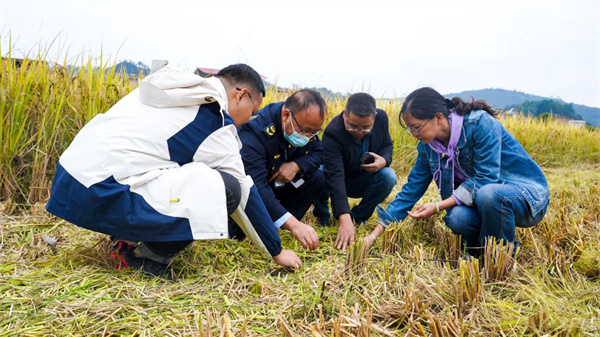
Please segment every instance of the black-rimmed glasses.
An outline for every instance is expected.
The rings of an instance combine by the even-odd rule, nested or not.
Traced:
[[[251,102],[254,107],[254,111],[258,111],[258,109],[253,100],[250,93],[248,92],[250,91],[246,91],[246,93],[248,96]],[[242,91],[242,89],[238,87],[236,87],[237,92],[238,91]]]

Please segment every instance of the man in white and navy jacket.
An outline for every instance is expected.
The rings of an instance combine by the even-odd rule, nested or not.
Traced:
[[[241,147],[236,128],[245,123],[257,112],[266,92],[259,73],[243,63],[223,68],[214,78],[203,78],[168,65],[166,61],[154,61],[150,75],[140,81],[139,88],[130,93],[105,113],[97,115],[78,134],[58,162],[47,211],[84,228],[111,235],[114,243],[112,257],[118,260],[117,269],[140,269],[150,274],[169,277],[168,265],[175,255],[194,240],[248,237],[254,244],[272,256],[276,263],[290,267],[300,267],[301,261],[293,251],[282,250],[279,236],[251,178],[246,175],[239,151]]]

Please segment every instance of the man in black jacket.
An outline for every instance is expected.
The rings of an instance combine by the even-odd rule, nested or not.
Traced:
[[[324,156],[324,171],[327,183],[327,188],[316,201],[313,213],[322,225],[329,222],[329,212],[327,204],[330,195],[333,214],[340,222],[335,244],[337,248],[344,250],[356,237],[353,221],[359,224],[367,221],[378,204],[385,200],[395,186],[397,178],[395,172],[389,166],[392,160],[393,144],[388,128],[388,118],[386,112],[376,108],[376,101],[371,95],[364,93],[357,93],[349,97],[345,110],[333,119],[326,128],[323,137]],[[361,202],[350,210],[347,197],[362,198]]]

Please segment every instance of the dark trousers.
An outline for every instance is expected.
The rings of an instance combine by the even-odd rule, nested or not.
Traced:
[[[324,188],[326,183],[324,175],[321,170],[314,170],[314,171],[303,175],[304,182],[300,187],[296,188],[290,183],[286,183],[282,188],[274,188],[271,183],[275,196],[282,206],[292,215],[300,221],[314,200],[321,192]],[[245,234],[239,226],[231,220],[229,222],[229,237],[241,241],[245,238]]]
[[[139,248],[146,257],[159,262],[169,262],[176,254],[184,249],[194,241],[192,240],[186,240],[182,241],[150,242],[144,242],[140,244]],[[241,187],[237,179],[230,174],[219,171],[224,182],[226,195],[228,215],[231,215],[237,208],[241,200]]]
[[[324,175],[322,171],[317,169],[303,175],[304,182],[300,187],[296,188],[290,183],[286,183],[283,188],[274,188],[275,196],[283,207],[297,219],[301,220],[317,196],[319,196],[321,192],[324,188],[326,183]]]
[[[371,173],[364,171],[357,177],[345,181],[347,196],[353,198],[362,198],[359,204],[353,207],[351,211],[351,217],[358,222],[366,221],[372,214],[377,205],[382,202],[388,197],[396,183],[397,177],[393,169],[389,167],[385,167],[375,173]],[[325,223],[329,221],[329,214],[328,203],[330,195],[328,189],[324,189],[317,199],[315,200],[313,213],[320,221]],[[333,209],[334,214],[338,213]]]

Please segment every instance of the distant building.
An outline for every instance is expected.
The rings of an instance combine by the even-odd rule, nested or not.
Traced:
[[[194,72],[195,74],[200,76],[203,77],[210,77],[216,75],[219,71],[220,69],[198,67]]]
[[[586,121],[584,120],[569,120],[567,124],[578,128],[584,128],[586,124]]]

